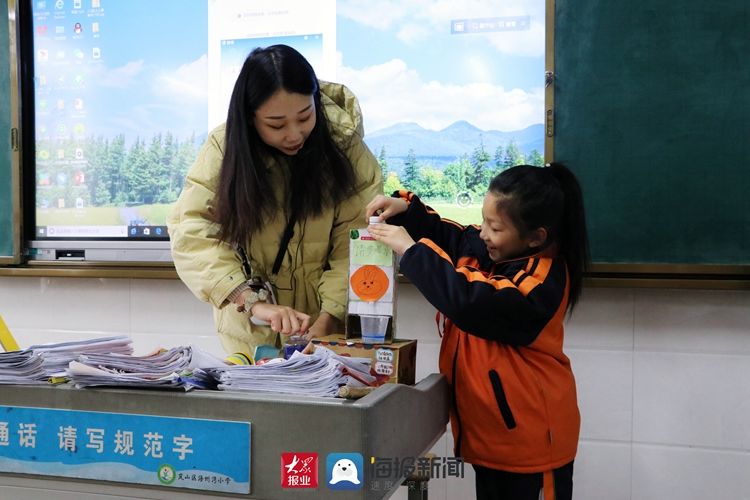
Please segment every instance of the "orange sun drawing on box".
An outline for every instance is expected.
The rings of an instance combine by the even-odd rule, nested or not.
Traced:
[[[380,267],[373,265],[364,265],[358,269],[351,275],[350,282],[353,292],[362,300],[368,302],[373,302],[378,300],[385,295],[389,286],[389,279],[386,273]]]

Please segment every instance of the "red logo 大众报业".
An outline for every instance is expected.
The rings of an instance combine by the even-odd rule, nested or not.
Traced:
[[[286,452],[281,454],[281,484],[282,488],[318,488],[318,457],[317,453]]]

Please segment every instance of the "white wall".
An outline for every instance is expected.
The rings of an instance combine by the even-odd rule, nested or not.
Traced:
[[[588,288],[568,327],[566,345],[577,378],[583,422],[579,454],[575,464],[575,500],[659,500],[678,498],[685,500],[750,500],[750,384],[750,291],[718,291]],[[138,355],[159,347],[195,344],[221,356],[223,352],[213,333],[210,307],[196,300],[178,280],[0,277],[0,313],[21,345],[124,333],[131,335]],[[399,336],[418,339],[417,380],[437,370],[438,340],[433,310],[410,284],[399,288],[398,319]],[[430,500],[473,498],[473,474],[467,466],[465,479],[431,480]],[[433,450],[438,456],[451,456],[452,439],[448,433]],[[404,487],[394,498],[407,498]]]

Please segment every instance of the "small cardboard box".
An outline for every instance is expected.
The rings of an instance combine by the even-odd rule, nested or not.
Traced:
[[[389,376],[388,383],[415,384],[416,370],[416,352],[417,340],[395,339],[389,344],[366,344],[360,341],[348,340],[341,333],[312,339],[313,344],[325,346],[340,355],[354,357],[371,358],[371,373]]]

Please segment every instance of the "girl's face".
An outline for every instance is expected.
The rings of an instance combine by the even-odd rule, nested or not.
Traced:
[[[511,259],[528,253],[529,249],[537,247],[542,243],[538,239],[538,232],[526,237],[521,237],[518,230],[504,210],[498,211],[496,206],[500,196],[488,191],[484,199],[482,213],[483,220],[481,227],[480,236],[487,246],[487,250],[492,261],[497,262]]]
[[[263,142],[287,155],[295,156],[303,146],[316,124],[316,110],[313,96],[288,92],[281,89],[268,98],[255,112],[254,125]]]

